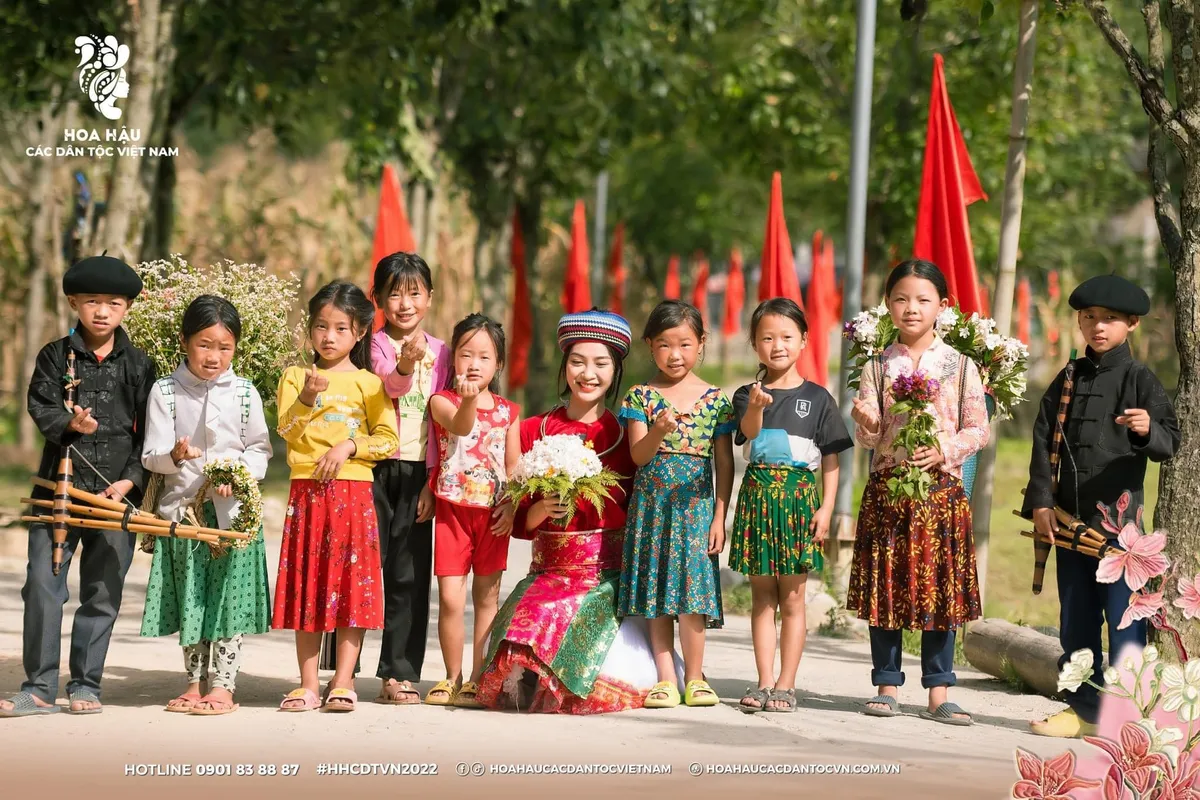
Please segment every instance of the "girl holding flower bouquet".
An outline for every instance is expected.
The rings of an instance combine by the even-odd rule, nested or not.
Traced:
[[[182,342],[186,360],[169,376],[156,382],[149,396],[142,462],[146,469],[165,476],[153,511],[164,519],[179,521],[209,481],[204,466],[226,458],[242,465],[248,480],[263,480],[272,451],[261,398],[251,382],[234,374],[231,364],[243,329],[237,309],[227,299],[203,294],[189,304],[182,318]],[[199,715],[223,715],[238,709],[233,699],[245,635],[267,633],[270,628],[269,588],[265,547],[260,525],[246,546],[231,546],[220,554],[193,540],[166,538],[153,542],[154,550],[140,635],[150,637],[179,634],[188,682],[187,690],[167,704],[166,711]],[[211,485],[203,503],[200,524],[227,530],[242,510],[230,484]],[[201,682],[208,682],[207,694],[200,696]]]
[[[935,264],[913,259],[894,268],[886,283],[886,301],[899,339],[866,367],[852,411],[858,444],[874,450],[871,472],[860,506],[847,606],[870,623],[874,683],[879,694],[865,704],[867,715],[889,717],[898,714],[898,690],[906,678],[900,669],[902,630],[922,630],[922,686],[929,690],[929,704],[922,717],[953,725],[971,725],[972,717],[946,699],[948,687],[954,685],[953,658],[956,629],[981,614],[970,507],[961,479],[962,463],[987,444],[989,432],[982,380],[975,364],[941,340],[934,327],[938,316],[948,305],[946,280]]]
[[[559,377],[565,404],[521,422],[520,441],[523,453],[562,437],[577,437],[593,449],[601,466],[617,480],[596,503],[575,496],[572,510],[557,496],[528,495],[517,504],[513,536],[534,540],[531,573],[514,589],[497,616],[477,697],[482,704],[494,708],[512,707],[536,712],[582,714],[606,713],[641,707],[658,676],[645,619],[638,617],[618,618],[617,597],[625,534],[626,511],[635,468],[624,426],[605,404],[619,396],[623,363],[631,343],[630,325],[618,314],[595,310],[563,316],[558,325],[558,344],[563,353]]]

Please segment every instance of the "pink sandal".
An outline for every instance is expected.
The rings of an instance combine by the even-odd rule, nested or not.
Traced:
[[[352,712],[356,709],[357,701],[357,694],[353,690],[341,688],[331,690],[326,700],[323,710],[327,712],[336,713],[345,713]]]
[[[187,692],[175,698],[164,707],[164,711],[175,713],[190,713],[193,707],[202,700],[200,694],[196,692]],[[170,704],[177,701],[184,701],[174,705]]]
[[[321,708],[321,702],[317,695],[312,690],[301,687],[290,692],[284,699],[280,706],[279,710],[285,712],[302,712]],[[290,706],[286,705],[289,701],[294,701],[297,700],[303,700],[303,704]]]

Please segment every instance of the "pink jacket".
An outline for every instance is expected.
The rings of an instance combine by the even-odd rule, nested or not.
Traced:
[[[397,361],[394,348],[385,330],[381,329],[373,335],[371,349],[371,362],[374,373],[382,379],[385,391],[392,400],[394,407],[396,398],[404,396],[411,390],[413,381],[412,375],[402,376],[396,370]],[[425,333],[427,345],[434,353],[434,363],[432,379],[434,393],[443,389],[450,369],[450,350],[443,341]],[[427,449],[426,464],[430,467],[436,466],[438,457],[435,437],[430,432],[427,436]],[[399,458],[399,450],[390,457]],[[422,424],[429,425],[427,413],[426,418]]]

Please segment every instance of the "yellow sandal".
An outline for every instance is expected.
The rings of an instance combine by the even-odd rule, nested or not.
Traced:
[[[717,694],[705,680],[695,680],[688,682],[685,688],[684,701],[688,707],[706,707],[718,705],[720,700]]]
[[[460,688],[454,698],[453,705],[457,707],[464,708],[479,709],[485,707],[476,698],[479,687],[476,682],[465,682]]]
[[[654,685],[648,694],[644,704],[645,708],[674,708],[680,704],[680,697],[677,686],[673,682],[663,681]]]
[[[447,679],[442,680],[435,684],[425,696],[424,703],[429,705],[446,706],[453,704],[457,696],[461,684],[453,683]],[[440,693],[444,694],[444,697],[440,697],[434,696]]]

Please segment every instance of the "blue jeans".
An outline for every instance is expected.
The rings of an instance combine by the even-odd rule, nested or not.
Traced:
[[[922,686],[926,688],[955,686],[956,677],[953,671],[953,659],[956,630],[945,631],[922,631],[921,654]],[[903,686],[906,677],[901,670],[902,646],[902,631],[879,628],[871,626],[869,630],[873,665],[871,679],[874,686]]]

